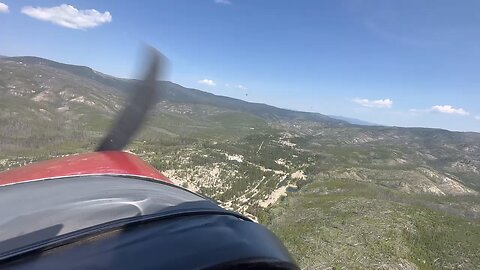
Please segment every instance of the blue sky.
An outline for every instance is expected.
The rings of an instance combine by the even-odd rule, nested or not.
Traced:
[[[480,1],[412,0],[294,0],[237,0],[73,1],[0,0],[0,39],[0,55],[35,55],[62,62],[89,66],[105,73],[122,77],[133,77],[137,61],[143,43],[148,43],[163,52],[171,61],[170,80],[185,86],[256,102],[261,102],[285,108],[351,117],[386,125],[437,127],[453,130],[480,132]]]

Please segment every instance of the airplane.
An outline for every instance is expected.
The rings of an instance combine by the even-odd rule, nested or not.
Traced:
[[[149,49],[149,63],[143,79],[138,81],[125,108],[121,111],[109,133],[103,138],[96,151],[43,161],[0,172],[0,269],[286,269],[299,269],[282,242],[265,227],[238,213],[224,209],[209,198],[176,185],[161,173],[134,154],[122,151],[139,129],[162,91],[157,84],[158,76],[165,68],[166,58],[154,49]]]

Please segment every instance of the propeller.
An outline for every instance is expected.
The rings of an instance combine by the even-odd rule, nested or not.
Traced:
[[[154,48],[148,47],[146,55],[147,55],[148,67],[144,74],[143,79],[136,81],[135,86],[133,87],[131,95],[124,108],[117,117],[114,124],[109,132],[102,140],[95,151],[118,151],[124,148],[136,134],[143,124],[148,113],[156,103],[159,97],[164,92],[159,88],[158,79],[163,77],[166,67],[167,58]]]

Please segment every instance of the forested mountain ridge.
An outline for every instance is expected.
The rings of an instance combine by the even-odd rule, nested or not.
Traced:
[[[178,184],[211,197],[224,206],[241,212],[272,228],[285,242],[304,269],[342,268],[425,269],[447,268],[474,269],[479,266],[480,238],[480,134],[455,132],[435,129],[352,125],[320,114],[297,112],[214,95],[168,82],[159,82],[167,92],[158,103],[144,130],[128,148],[162,171]],[[117,78],[97,72],[87,67],[72,66],[34,57],[0,58],[0,169],[7,169],[43,159],[92,150],[111,123],[135,81]]]

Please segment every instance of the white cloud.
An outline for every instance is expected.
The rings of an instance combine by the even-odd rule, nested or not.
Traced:
[[[9,8],[8,5],[4,4],[5,3],[0,2],[0,13],[7,13],[9,12]]]
[[[228,88],[234,88],[242,90],[247,90],[249,89],[245,86],[241,84],[232,85],[227,83],[227,84],[224,85]]]
[[[480,120],[480,115],[478,115],[474,117],[476,120]]]
[[[393,104],[393,101],[390,99],[386,99],[372,100],[356,98],[356,99],[352,100],[356,103],[362,106],[372,108],[391,108]]]
[[[33,18],[54,23],[61,26],[74,29],[83,29],[92,28],[112,21],[112,16],[108,11],[101,13],[94,9],[84,10],[79,10],[70,5],[62,4],[63,5],[48,8],[27,6],[22,8],[21,12]]]
[[[248,90],[248,88],[240,84],[236,85],[234,87],[241,90]]]
[[[228,5],[232,4],[231,1],[227,0],[214,0],[215,3],[219,4]]]
[[[199,80],[198,83],[201,84],[212,86],[216,86],[216,84],[213,80],[209,79],[201,79],[203,80]]]
[[[462,108],[454,108],[453,106],[449,105],[434,105],[436,106],[432,106],[431,111],[436,111],[441,113],[450,114],[456,114],[466,116],[470,114]]]

